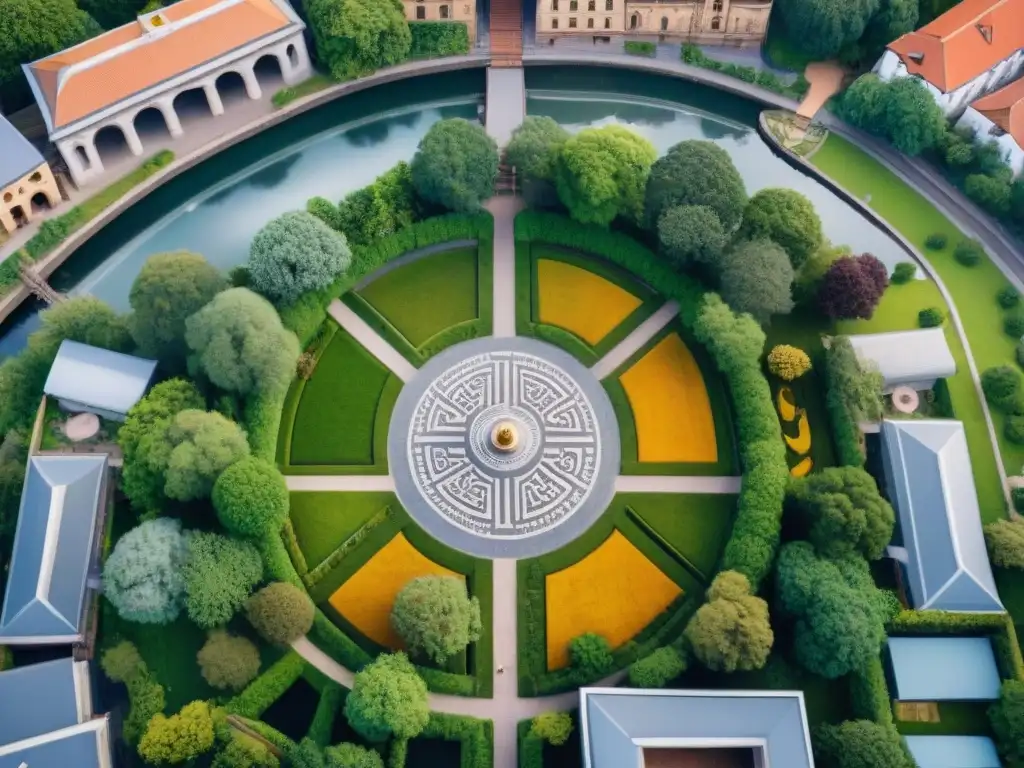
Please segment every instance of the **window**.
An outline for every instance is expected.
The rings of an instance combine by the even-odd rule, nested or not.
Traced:
[[[717,16],[712,19],[711,24],[711,30],[719,30],[721,23],[721,18]]]
[[[614,8],[614,0],[605,0],[605,10],[608,11],[612,11]]]
[[[578,10],[578,0],[570,0],[570,11],[574,12]]]
[[[592,18],[588,18],[587,21],[587,27],[591,29],[594,28],[594,19]]]
[[[606,29],[610,29],[611,27],[611,19],[609,18],[605,18],[604,21],[604,28]]]
[[[38,183],[42,181],[42,173],[37,171],[29,177],[29,181],[34,183]]]
[[[596,9],[596,0],[588,0],[588,11],[595,11]]]
[[[575,17],[571,17],[570,19],[569,17],[569,28],[577,28],[577,20]]]
[[[426,19],[426,10],[424,6],[418,5],[416,8],[416,20],[422,20]]]
[[[714,0],[712,7],[713,12],[720,13],[723,9],[723,0]]]
[[[556,13],[559,9],[559,4],[558,0],[552,0],[551,5],[551,10]]]
[[[13,200],[13,196],[12,193],[8,192],[4,194],[4,198],[3,198],[5,203],[9,203]]]
[[[668,30],[669,22],[668,17],[661,17],[660,28],[662,32],[663,32]]]
[[[640,22],[640,18],[638,14],[635,13],[630,16],[630,29],[634,31],[638,27]]]
[[[451,19],[451,11],[449,5],[440,5],[440,19]]]
[[[557,18],[551,20],[551,27],[554,31],[558,29],[558,19]]]

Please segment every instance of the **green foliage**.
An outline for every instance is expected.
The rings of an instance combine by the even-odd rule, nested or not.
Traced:
[[[918,323],[919,327],[924,328],[938,327],[942,325],[945,319],[944,311],[938,307],[929,307],[919,311],[918,316]]]
[[[658,220],[657,231],[662,252],[677,266],[683,267],[695,262],[717,267],[728,240],[717,214],[710,207],[701,205],[682,205],[667,208]]]
[[[707,593],[708,602],[701,606],[688,624],[684,633],[696,658],[711,670],[729,672],[758,670],[766,663],[774,641],[774,635],[770,625],[767,602],[751,594],[750,583],[744,575],[734,571],[722,571],[717,575]]]
[[[661,688],[666,686],[685,672],[687,668],[687,662],[683,655],[673,646],[661,646],[648,655],[632,663],[628,670],[628,678],[630,686],[636,688]]]
[[[259,651],[253,643],[246,638],[229,634],[226,630],[218,629],[211,632],[206,642],[197,654],[197,661],[204,679],[214,688],[235,691],[241,690],[258,675],[260,664]]]
[[[937,232],[928,235],[925,241],[925,245],[929,250],[938,251],[943,249],[946,247],[948,240],[946,234],[941,232]]]
[[[997,297],[997,301],[1000,307],[1004,309],[1011,309],[1017,307],[1020,302],[1020,294],[1014,286],[1007,285],[998,292]]]
[[[188,546],[182,533],[180,521],[168,518],[158,518],[141,524],[120,538],[106,561],[103,572],[103,593],[123,619],[139,623],[166,624],[176,619],[181,609],[184,590],[183,567],[188,557]]]
[[[404,640],[406,648],[413,657],[424,657],[442,665],[450,658],[464,651],[470,643],[479,640],[482,630],[479,601],[469,597],[464,579],[452,576],[424,576],[409,581],[397,595],[391,611],[391,624],[397,634]]]
[[[259,552],[253,545],[210,532],[194,532],[189,540],[189,557],[183,569],[185,588],[185,605],[190,619],[199,626],[208,629],[222,626],[228,622],[245,602],[255,585],[262,579],[263,567]]]
[[[811,368],[811,361],[808,355],[801,349],[790,345],[782,344],[773,347],[766,358],[770,373],[786,381],[793,381],[808,372]]]
[[[249,286],[278,305],[288,305],[305,293],[322,289],[334,282],[349,266],[351,255],[345,235],[335,231],[317,217],[304,211],[291,211],[283,214],[267,223],[255,236],[251,244],[248,264]]]
[[[653,227],[667,209],[679,205],[704,205],[715,211],[725,231],[730,232],[739,224],[747,201],[743,180],[726,151],[713,142],[700,140],[686,140],[675,145],[651,166],[645,193],[644,208],[649,228]]]
[[[190,373],[204,373],[213,384],[225,390],[245,396],[254,393],[266,394],[285,391],[293,377],[299,353],[297,338],[282,327],[280,318],[269,302],[246,288],[231,288],[219,294],[201,310],[186,321],[186,341],[193,354],[189,360]]]
[[[326,760],[325,764],[326,768],[384,768],[383,760],[377,752],[351,743],[342,743],[326,749],[324,753]],[[413,25],[414,30],[417,25]]]
[[[496,143],[479,124],[460,118],[451,118],[434,123],[421,141],[411,164],[412,183],[418,195],[423,199],[455,212],[472,212],[480,208],[481,202],[492,195],[498,171],[499,157]]]
[[[632,55],[648,57],[654,57],[656,53],[656,46],[653,42],[645,41],[626,41],[624,48],[626,53]]]
[[[334,228],[345,234],[352,246],[366,246],[391,235],[411,225],[417,219],[416,204],[411,167],[403,161],[377,178],[369,185],[349,194],[337,207]]]
[[[1016,488],[1011,490],[1011,499],[1014,510],[1018,512],[1024,512],[1024,487]]]
[[[984,371],[981,376],[982,389],[988,403],[995,409],[1006,412],[1010,412],[1014,410],[1020,401],[1022,378],[1020,370],[1009,365],[990,367]]]
[[[956,246],[954,250],[954,257],[962,266],[973,267],[980,263],[985,254],[984,248],[979,241],[971,239],[962,239]]]
[[[367,0],[306,0],[305,7],[313,34],[318,58],[336,80],[346,80],[368,74],[379,68],[400,63],[407,58],[411,47],[411,35],[400,0],[382,0],[378,3]]]
[[[494,764],[494,740],[493,723],[489,720],[484,720],[472,717],[432,712],[426,728],[421,732],[420,737],[426,739],[438,739],[458,742],[463,768],[488,768]]]
[[[850,249],[845,246],[833,246],[826,239],[819,249],[803,266],[794,279],[793,292],[794,301],[797,305],[817,309],[817,299],[822,281],[834,262],[842,257],[851,255]]]
[[[157,765],[175,765],[187,762],[211,750],[214,745],[214,726],[210,705],[204,701],[196,701],[186,705],[178,714],[167,717],[160,712],[153,717],[139,743],[138,751],[140,756],[149,763]]]
[[[162,714],[166,706],[164,689],[147,670],[144,674],[135,675],[127,684],[129,703],[129,710],[122,727],[122,734],[126,742],[133,745],[137,744],[151,721],[157,714]]]
[[[216,480],[212,493],[212,499],[219,521],[231,533],[242,537],[257,538],[278,533],[288,516],[289,502],[289,492],[283,476],[274,464],[261,459],[251,457],[242,459],[227,467]]]
[[[610,645],[606,638],[595,633],[589,632],[573,638],[569,644],[569,654],[572,668],[576,678],[582,684],[596,681],[610,672],[614,664]]]
[[[999,752],[1009,766],[1019,766],[1024,764],[1024,683],[1020,680],[1005,680],[1001,685],[999,701],[989,708],[988,714]]]
[[[1018,311],[1005,316],[1003,324],[1004,333],[1013,338],[1019,341],[1024,337],[1024,312]]]
[[[244,690],[227,704],[228,711],[241,717],[257,719],[293,685],[302,675],[306,667],[304,659],[295,652],[288,652],[263,673]]]
[[[784,81],[774,72],[736,64],[731,62],[721,62],[706,56],[700,46],[692,43],[682,43],[680,52],[682,61],[691,65],[721,73],[756,85],[772,92],[798,100],[805,96],[809,88],[809,84],[801,71],[792,83]],[[806,63],[791,68],[803,70]]]
[[[722,297],[735,311],[750,313],[760,324],[768,324],[773,315],[787,314],[794,308],[791,293],[794,274],[790,258],[780,246],[769,240],[762,239],[753,241],[738,241],[721,258],[720,279]]]
[[[986,174],[969,174],[964,181],[964,191],[969,198],[991,214],[997,217],[1004,217],[1010,212],[1011,204],[1011,188],[1008,180],[991,176]]]
[[[889,140],[897,150],[909,155],[917,155],[936,146],[942,139],[946,131],[946,122],[942,111],[918,78],[896,78],[884,83],[876,74],[867,74],[859,78],[844,94],[840,102],[840,114],[851,123],[869,132],[875,133]]]
[[[918,28],[919,8],[918,0],[881,0],[878,12],[873,16],[868,24],[863,37],[858,44],[850,47],[856,48],[861,62],[874,62],[883,53],[886,46],[901,36]]]
[[[793,190],[781,188],[767,188],[759,191],[747,202],[739,232],[740,236],[750,240],[768,239],[778,244],[788,254],[794,270],[799,270],[803,265],[821,246],[823,239],[821,223],[812,203],[803,195]]]
[[[1018,518],[1012,520],[1002,519],[986,525],[984,531],[990,557],[992,564],[998,567],[1005,568],[1024,569],[1024,519]]]
[[[134,644],[128,641],[122,641],[103,652],[101,658],[101,667],[108,678],[115,682],[127,683],[140,674],[144,674],[147,670],[146,665]]]
[[[411,37],[410,57],[418,58],[449,56],[469,53],[470,44],[467,26],[465,23],[447,21],[443,22],[420,21],[409,25]]]
[[[571,135],[551,117],[528,115],[515,130],[507,147],[505,157],[508,164],[516,169],[517,177],[525,182],[554,182],[557,159],[562,147]]]
[[[125,24],[134,21],[148,4],[146,0],[79,0],[78,6],[92,17],[102,27],[108,30]]]
[[[411,739],[423,730],[429,719],[429,707],[427,699],[427,687],[403,653],[383,654],[355,675],[352,691],[346,699],[345,715],[354,730],[371,742],[381,742],[393,737],[397,739]]]
[[[286,764],[292,768],[325,768],[326,764],[324,753],[320,746],[307,737],[296,744],[289,746],[285,753]]]
[[[534,717],[531,722],[530,735],[555,746],[565,745],[571,735],[574,728],[572,718],[567,712],[545,712]]]
[[[287,582],[276,582],[265,587],[249,598],[246,604],[246,617],[259,634],[267,641],[279,646],[286,646],[309,631],[313,623],[314,607],[306,592]]]
[[[900,735],[892,725],[884,725],[866,720],[844,721],[837,725],[823,724],[814,735],[815,754],[819,759],[836,768],[875,768],[882,766],[889,768],[913,768],[916,764],[905,751]]]
[[[880,494],[872,476],[859,467],[824,468],[804,478],[794,478],[790,483],[787,494],[800,525],[820,555],[827,557],[841,557],[856,553],[870,560],[879,559],[892,538],[895,516],[892,507]]]
[[[158,359],[167,370],[184,371],[188,349],[184,340],[186,319],[205,305],[218,293],[228,287],[223,274],[198,254],[180,251],[155,255],[148,258],[132,285],[129,297],[132,313],[129,319],[129,327],[140,355]]]
[[[914,278],[917,270],[916,265],[910,262],[900,262],[896,264],[890,279],[891,283],[899,285],[905,284],[911,282]]]
[[[621,126],[610,125],[599,128],[587,128],[565,141],[556,163],[555,182],[559,197],[573,218],[581,222],[606,226],[619,215],[637,221],[641,220],[644,190],[648,173],[657,156],[657,151],[646,139]]]
[[[278,760],[263,743],[240,733],[234,732],[227,744],[217,754],[210,768],[279,768],[280,764]]]
[[[792,40],[799,41],[802,49],[817,58],[835,57],[845,45],[858,41],[862,36],[869,22],[878,9],[880,0],[782,0],[778,6],[778,12]]]

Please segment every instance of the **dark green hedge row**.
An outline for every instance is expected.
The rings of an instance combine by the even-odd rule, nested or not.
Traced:
[[[282,412],[287,391],[277,393],[257,394],[245,401],[244,418],[247,437],[252,454],[257,457],[275,463]]]
[[[334,722],[347,694],[344,688],[332,681],[327,681],[322,691],[314,716],[313,720],[307,733],[308,738],[321,747],[330,746],[332,739],[332,730]]]
[[[298,576],[305,581],[305,576],[308,572],[308,566],[303,553],[299,544],[290,518],[286,520],[281,532],[281,538]]]
[[[469,50],[469,38],[467,25],[463,22],[439,21],[418,21],[409,25],[412,39],[410,51],[410,58],[422,58],[466,54]]]
[[[850,342],[846,338],[838,337],[832,340],[828,348],[824,351],[826,392],[826,408],[831,426],[839,464],[843,466],[863,466],[866,461],[864,442],[859,425],[861,416],[849,401],[845,390],[847,382],[864,377]],[[874,414],[864,414],[866,418]]]
[[[685,63],[705,69],[716,71],[759,86],[775,93],[801,101],[809,89],[809,83],[801,72],[792,84],[787,84],[772,72],[727,62],[721,62],[708,57],[698,45],[687,43],[681,45],[680,57]]]
[[[389,747],[387,762],[387,768],[405,768],[407,760],[408,750],[408,739],[393,739]]]
[[[372,657],[334,624],[319,608],[315,614],[313,626],[309,635],[314,644],[337,662],[354,672],[358,671],[372,661]]]
[[[1024,662],[1012,618],[1007,614],[985,613],[957,613],[929,610],[917,611],[903,611],[890,622],[889,635],[904,634],[982,634],[990,636],[1001,676],[1005,679],[1024,680]]]
[[[227,704],[226,708],[229,713],[248,718],[257,719],[293,685],[303,673],[306,664],[303,658],[291,650],[262,674]]]
[[[256,733],[284,752],[294,748],[296,745],[291,739],[276,729],[264,722],[259,720],[236,716],[242,725]]]
[[[307,588],[311,588],[329,573],[357,546],[365,539],[367,535],[379,525],[392,517],[391,508],[386,506],[369,518],[364,524],[345,540],[323,561],[306,574],[303,578]]]
[[[855,719],[863,719],[890,726],[894,725],[890,694],[888,688],[884,667],[880,657],[876,657],[864,670],[850,674],[848,680],[852,712]]]
[[[432,712],[426,728],[421,732],[419,738],[460,742],[460,768],[492,768],[494,755],[493,723],[489,720],[444,713]]]
[[[518,747],[518,768],[544,768],[544,741],[530,734],[532,726],[532,720],[528,719],[520,721],[517,725]]]

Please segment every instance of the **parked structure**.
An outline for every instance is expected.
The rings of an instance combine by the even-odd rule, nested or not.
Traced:
[[[877,369],[883,378],[883,392],[889,394],[896,386],[906,386],[916,390],[931,390],[938,379],[956,374],[956,364],[942,328],[930,328],[913,330],[847,336],[862,365],[869,365]]]
[[[471,46],[476,38],[476,0],[402,0],[406,18],[410,22],[422,21],[459,22],[466,24]]]
[[[29,646],[79,644],[85,640],[91,592],[88,575],[98,562],[100,532],[106,506],[107,455],[30,455],[26,472],[0,624],[0,644]]]
[[[69,412],[90,412],[110,420],[123,421],[127,413],[144,395],[154,375],[157,362],[83,344],[64,339],[57,353],[44,386],[44,394],[58,399],[60,407]]]
[[[148,109],[160,111],[172,138],[183,132],[174,101],[185,92],[202,88],[213,116],[224,112],[217,80],[228,72],[241,75],[249,98],[260,99],[262,92],[254,68],[265,55],[277,60],[286,85],[308,78],[311,68],[303,36],[304,24],[286,0],[183,0],[139,17],[136,21],[23,67],[53,141],[64,158],[77,185],[102,173],[105,167],[96,146],[96,134],[106,127],[121,131],[132,154],[141,156],[145,149],[136,129],[136,118]]]
[[[882,426],[882,453],[887,494],[898,515],[898,543],[888,547],[887,554],[900,563],[909,602],[917,609],[978,612],[1004,612],[994,581],[981,525],[980,513],[963,424],[956,420],[885,420]]]
[[[11,234],[20,226],[31,221],[37,210],[43,207],[56,207],[61,201],[61,195],[50,168],[38,150],[12,125],[0,114],[0,206],[0,227]]]
[[[627,35],[645,38],[682,40],[702,44],[748,46],[760,45],[766,34],[773,0],[678,0],[635,2],[631,0],[538,0],[536,26],[538,42],[552,42],[560,37],[605,37]]]
[[[973,637],[891,637],[886,641],[893,682],[892,693],[894,699],[905,702],[978,701],[993,701],[999,698],[1001,682],[991,641],[987,636]]]
[[[1024,169],[1024,75],[1008,85],[973,102],[964,113],[957,125],[973,131],[977,140],[982,143],[993,142],[997,145],[1004,160],[1015,176],[1019,176]]]
[[[1024,0],[963,0],[929,24],[892,42],[875,67],[876,72],[884,81],[894,77],[915,76],[920,77],[948,118],[958,118],[970,104],[985,95],[994,92],[1024,72]]]
[[[747,768],[751,766],[784,766],[788,768],[813,768],[814,764],[802,691],[721,691],[608,688],[580,688],[580,726],[585,768],[659,768],[711,764],[725,768]]]
[[[995,745],[990,738],[983,736],[906,736],[905,742],[918,768],[947,768],[952,765],[961,768],[1001,768],[1002,764],[999,759]]]

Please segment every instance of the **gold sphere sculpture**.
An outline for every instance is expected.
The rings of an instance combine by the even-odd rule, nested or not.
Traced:
[[[518,435],[516,427],[512,422],[499,422],[493,429],[491,438],[493,446],[498,450],[507,452],[514,450],[518,442]]]

